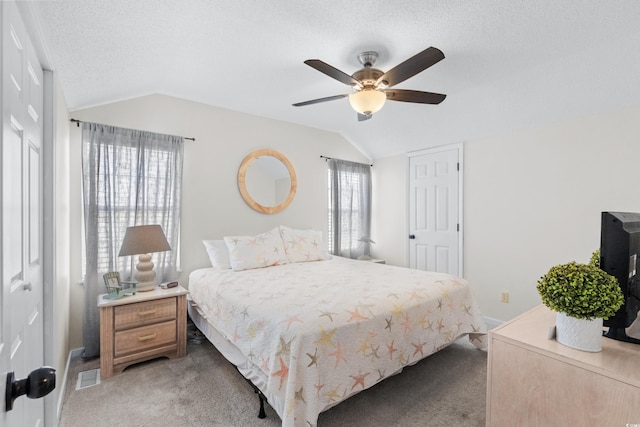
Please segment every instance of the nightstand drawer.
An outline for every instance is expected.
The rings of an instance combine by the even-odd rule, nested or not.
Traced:
[[[176,343],[176,321],[168,321],[166,322],[123,331],[115,333],[115,338],[114,355],[116,358],[130,353],[157,347],[163,345]]]
[[[131,304],[115,307],[114,326],[116,330],[118,330],[155,323],[165,320],[175,319],[176,315],[176,298],[168,298],[166,299],[156,300]]]

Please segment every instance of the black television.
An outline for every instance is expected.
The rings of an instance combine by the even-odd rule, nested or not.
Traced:
[[[603,335],[613,339],[640,344],[640,339],[633,338],[628,336],[625,329],[631,325],[637,317],[640,310],[640,213],[612,212],[602,212],[601,225],[600,268],[617,279],[624,297],[624,303],[615,315],[604,321],[604,326],[608,327],[608,331]]]

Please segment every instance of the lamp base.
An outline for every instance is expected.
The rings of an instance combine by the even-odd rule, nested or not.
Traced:
[[[136,286],[136,291],[141,292],[151,291],[155,289],[157,283],[153,282],[138,282]]]
[[[138,259],[139,263],[135,265],[137,270],[133,275],[137,282],[136,290],[141,292],[150,291],[156,287],[156,283],[155,279],[156,273],[153,269],[154,265],[151,261],[151,255],[147,254],[141,254]]]

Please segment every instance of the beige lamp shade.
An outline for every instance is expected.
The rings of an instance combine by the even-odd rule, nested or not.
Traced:
[[[138,291],[146,291],[153,290],[156,285],[155,278],[156,274],[153,269],[154,265],[151,261],[150,253],[172,250],[160,225],[143,225],[128,227],[118,256],[139,255],[139,261],[136,267],[137,271],[133,274],[138,283],[137,288]]]
[[[128,227],[118,256],[124,256],[144,254],[172,250],[160,225],[142,225],[136,226]]]

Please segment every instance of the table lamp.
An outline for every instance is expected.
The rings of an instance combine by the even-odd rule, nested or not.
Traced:
[[[359,239],[359,242],[362,242],[364,245],[364,253],[363,255],[358,257],[358,260],[371,260],[372,258],[370,255],[370,244],[375,243],[373,240],[371,240],[369,236],[364,236]]]
[[[172,250],[160,225],[142,225],[140,226],[131,226],[126,229],[125,236],[119,254],[121,256],[139,255],[136,271],[133,276],[137,281],[137,291],[149,291],[154,289],[156,285],[155,279],[156,273],[153,269],[155,265],[151,261],[151,253]]]

